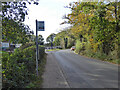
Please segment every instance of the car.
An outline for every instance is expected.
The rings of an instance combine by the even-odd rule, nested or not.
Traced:
[[[62,47],[60,46],[56,46],[56,49],[62,49]]]
[[[71,51],[74,51],[75,50],[75,46],[72,46],[71,49]]]

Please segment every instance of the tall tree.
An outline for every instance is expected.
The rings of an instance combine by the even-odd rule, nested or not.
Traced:
[[[46,40],[47,42],[51,43],[51,48],[53,46],[53,42],[56,35],[56,34],[53,33],[49,35]]]
[[[70,5],[66,8],[70,8],[72,12],[66,16],[65,14],[64,19],[68,19],[66,21],[61,24],[67,23],[71,24],[71,29],[72,35],[76,38],[74,39],[79,39],[81,44],[84,43],[85,40],[89,46],[92,49],[90,50],[97,51],[93,49],[96,47],[100,51],[102,52],[100,53],[104,53],[108,55],[108,54],[114,50],[115,50],[120,53],[120,48],[118,48],[120,44],[119,42],[120,36],[120,29],[119,31],[120,25],[120,2],[118,2],[118,0],[115,1],[117,2],[106,2],[108,1],[102,2],[78,2],[70,3]],[[84,39],[81,39],[82,38]]]
[[[27,7],[27,3],[30,4],[32,3],[38,5],[39,4],[38,1],[40,0],[26,0],[28,1],[24,0],[23,1],[15,2],[2,2],[2,15],[3,19],[7,17],[7,18],[12,19],[14,19],[16,21],[23,22],[25,19],[25,15],[29,15],[28,14],[27,10],[28,11]]]
[[[27,3],[31,4],[32,3],[38,5],[38,0],[32,0],[30,1],[13,2],[2,2],[2,30],[3,40],[4,40],[16,43],[17,42],[24,43],[28,41],[28,39],[26,38],[30,37],[30,35],[34,32],[30,30],[29,26],[23,24],[23,23],[25,20],[25,15],[28,15],[27,11],[28,9],[27,10],[27,5],[26,5]]]
[[[51,34],[47,37],[46,41],[50,43],[53,42],[54,38],[54,37],[57,35],[53,33]]]
[[[38,43],[41,45],[45,44],[44,43],[44,39],[42,35],[38,35]]]

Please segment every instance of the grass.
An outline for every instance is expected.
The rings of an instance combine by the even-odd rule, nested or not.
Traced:
[[[8,53],[5,51],[0,51],[0,53]]]
[[[63,50],[61,49],[50,49],[48,50],[45,51],[54,51]]]
[[[94,53],[90,52],[92,53],[88,52],[86,53],[80,53],[80,55],[90,58],[99,60],[109,62],[111,63],[120,65],[120,59],[111,59],[111,60],[108,58],[110,57],[102,53],[96,52],[98,53]],[[76,54],[78,54],[77,52]]]
[[[114,60],[109,60],[109,62],[120,65],[120,59],[116,59]],[[106,61],[108,61],[107,59]]]

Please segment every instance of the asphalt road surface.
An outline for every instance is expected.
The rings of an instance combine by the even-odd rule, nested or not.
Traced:
[[[58,82],[65,82],[63,87],[61,84],[61,87],[70,88],[118,88],[118,65],[112,64],[107,62],[99,61],[101,60],[92,59],[75,54],[73,51],[67,50],[59,50],[61,51],[56,51],[48,52],[48,61],[47,59],[48,64],[46,68],[49,69],[45,72],[44,79],[44,83],[43,87],[54,88],[55,88],[54,84],[56,84],[58,88],[60,84],[59,84],[57,85],[57,81]],[[60,77],[60,79],[56,79],[55,81],[55,77],[58,78]],[[60,70],[57,70],[57,66],[59,69]],[[55,64],[50,64],[50,63],[54,63]],[[56,69],[57,71],[57,72],[55,74]],[[49,84],[48,86],[45,84]],[[51,66],[51,70],[50,68]],[[60,75],[61,73],[61,77]],[[59,71],[61,72],[58,72]]]

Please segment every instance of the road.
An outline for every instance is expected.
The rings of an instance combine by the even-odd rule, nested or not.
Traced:
[[[48,73],[47,71],[45,72],[44,83],[43,87],[53,88],[58,87],[59,87],[59,83],[58,86],[56,82],[65,82],[64,85],[65,86],[60,86],[60,87],[71,88],[118,88],[118,67],[117,65],[106,62],[100,61],[101,60],[92,59],[75,54],[73,51],[67,50],[62,50],[58,51],[53,51],[48,53],[48,64],[53,62],[55,64],[47,65]],[[61,73],[61,76],[59,77],[63,77],[60,80],[58,79],[55,80],[55,77],[58,77],[59,79],[58,74],[59,76]],[[57,69],[57,75],[55,72]],[[57,67],[59,67],[58,71],[57,68]],[[50,69],[50,67],[54,67]],[[48,84],[50,85],[46,85],[46,83]],[[54,84],[52,83],[53,81],[54,83]],[[56,83],[57,86],[55,86]],[[52,61],[53,60],[55,61]],[[59,71],[61,72],[58,72]]]

